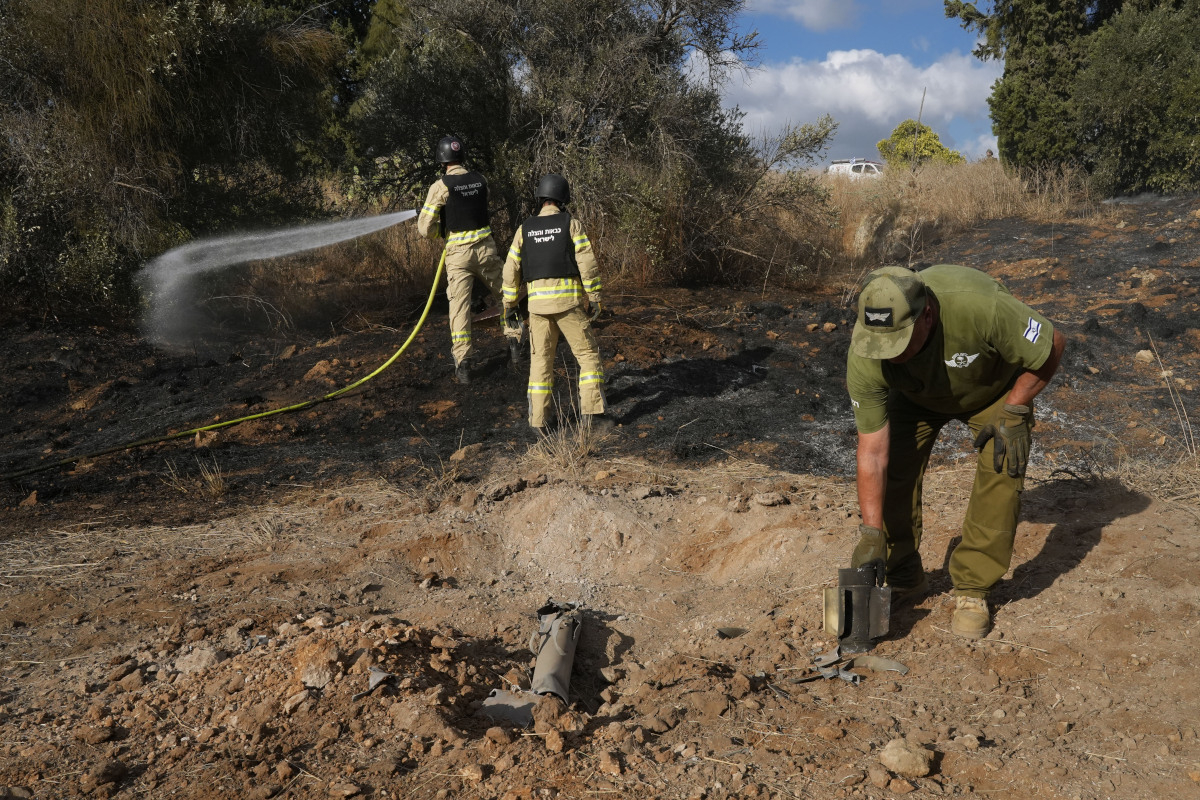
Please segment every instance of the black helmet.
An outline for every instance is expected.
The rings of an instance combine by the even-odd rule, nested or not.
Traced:
[[[436,156],[437,160],[440,164],[459,163],[463,161],[465,154],[465,147],[459,138],[451,135],[442,138],[438,143],[436,150]]]
[[[570,188],[567,180],[559,174],[547,174],[540,179],[535,194],[535,199],[539,201],[544,200],[553,200],[564,206],[570,202]]]

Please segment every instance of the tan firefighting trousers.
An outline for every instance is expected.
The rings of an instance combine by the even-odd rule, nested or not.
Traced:
[[[605,410],[603,387],[604,376],[597,342],[588,316],[580,306],[565,311],[551,314],[530,313],[529,321],[530,335],[530,372],[528,386],[529,425],[538,428],[546,426],[548,408],[552,399],[555,356],[560,334],[566,341],[579,364],[579,376],[580,414],[602,414]]]
[[[889,462],[884,507],[884,528],[888,545],[887,578],[890,584],[902,587],[916,585],[924,574],[919,550],[922,534],[922,493],[923,479],[937,435],[946,423],[957,418],[967,422],[972,438],[991,420],[1008,395],[1006,391],[991,405],[967,417],[955,417],[938,414],[915,405],[895,392],[888,400],[890,440]],[[1006,471],[996,473],[993,460],[995,436],[978,455],[974,482],[962,527],[961,541],[950,556],[949,569],[955,594],[984,598],[1007,571],[1010,564],[1025,478],[1010,478]]]
[[[499,302],[501,296],[503,263],[492,237],[488,236],[476,242],[452,245],[447,248],[445,265],[447,277],[447,296],[449,303],[449,318],[453,359],[456,365],[468,357],[472,349],[472,321],[471,304],[474,281],[477,277],[484,282],[495,301]]]

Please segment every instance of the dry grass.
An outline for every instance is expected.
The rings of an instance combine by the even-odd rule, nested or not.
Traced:
[[[213,455],[209,464],[197,456],[198,475],[194,477],[180,472],[173,460],[168,460],[166,464],[166,474],[159,479],[166,485],[184,495],[195,492],[206,499],[212,501],[218,500],[226,494],[228,486],[215,455]]]
[[[612,436],[611,432],[599,432],[584,423],[576,408],[573,406],[567,410],[559,409],[559,426],[550,429],[544,438],[529,447],[526,456],[531,465],[540,470],[565,474],[576,479],[582,478],[592,458],[599,452],[604,441]]]
[[[915,171],[891,170],[881,178],[856,180],[843,176],[822,177],[841,220],[833,246],[841,251],[840,263],[852,265],[862,273],[883,263],[911,263],[923,259],[925,245],[988,220],[1010,217],[1041,221],[1052,221],[1094,216],[1100,212],[1083,173],[1074,170],[1021,174],[1005,169],[995,159],[954,165],[929,165]]]
[[[1156,346],[1151,338],[1150,348],[1154,355],[1175,414],[1176,432],[1163,434],[1159,441],[1170,455],[1166,456],[1133,451],[1124,447],[1118,448],[1117,478],[1130,489],[1166,502],[1176,502],[1191,506],[1200,506],[1200,449],[1183,398],[1174,384],[1172,371],[1164,366]]]

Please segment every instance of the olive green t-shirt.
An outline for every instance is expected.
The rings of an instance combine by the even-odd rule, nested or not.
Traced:
[[[935,265],[918,273],[939,303],[939,320],[929,342],[916,356],[902,364],[859,357],[850,351],[847,361],[847,384],[859,433],[870,433],[880,430],[886,423],[888,392],[895,390],[917,405],[937,413],[954,416],[971,414],[995,401],[1022,371],[1040,369],[1052,350],[1053,327],[1047,319],[1013,297],[1002,284],[981,271],[957,265]]]

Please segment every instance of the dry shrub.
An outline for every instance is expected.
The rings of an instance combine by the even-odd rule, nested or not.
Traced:
[[[1041,221],[1054,221],[1094,215],[1099,207],[1091,196],[1087,178],[1081,171],[1070,168],[1021,173],[1006,169],[996,159],[956,164],[928,164],[914,171],[893,168],[879,178],[851,178],[841,175],[825,175],[823,179],[840,220],[836,246],[846,263],[866,268],[885,263],[912,263],[923,259],[925,247],[986,220],[1013,217]]]

